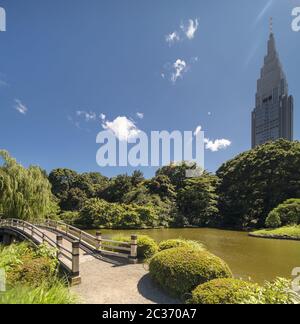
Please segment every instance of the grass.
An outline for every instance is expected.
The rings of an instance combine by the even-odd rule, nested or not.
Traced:
[[[300,240],[300,225],[296,225],[292,226],[287,226],[275,229],[266,229],[253,232],[249,234],[251,236],[264,238],[283,239],[296,240]]]
[[[0,304],[74,304],[77,302],[77,298],[71,294],[66,286],[63,281],[57,280],[50,285],[47,281],[37,287],[21,286],[16,286],[4,293],[0,293]]]

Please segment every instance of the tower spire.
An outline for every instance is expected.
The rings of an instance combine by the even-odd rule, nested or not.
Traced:
[[[270,34],[273,34],[273,17],[270,17],[270,24],[269,26],[270,30]]]

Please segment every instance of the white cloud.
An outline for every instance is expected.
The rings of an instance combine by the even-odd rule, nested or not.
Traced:
[[[189,22],[189,23],[186,27],[183,23],[181,26],[181,28],[185,34],[188,39],[192,40],[194,37],[197,30],[199,26],[199,22],[198,19],[192,20],[194,19],[190,19]]]
[[[103,122],[106,118],[106,115],[102,113],[100,114],[100,118]]]
[[[20,101],[22,100],[16,99],[15,100],[15,109],[20,113],[24,115],[28,112],[28,108]]]
[[[177,59],[175,63],[173,65],[173,71],[171,75],[171,80],[174,84],[178,79],[178,78],[182,78],[182,76],[187,70],[187,65],[185,61],[180,59]]]
[[[210,139],[205,139],[204,141],[206,145],[206,149],[213,151],[211,152],[216,152],[222,149],[225,149],[231,145],[231,141],[230,141],[226,139],[218,139],[214,141],[208,140]]]
[[[177,31],[174,31],[174,32],[165,36],[166,41],[170,46],[176,42],[180,41],[180,37]]]
[[[136,115],[139,119],[143,119],[144,117],[144,113],[138,112],[137,111]]]
[[[79,111],[77,111],[76,114],[77,116],[81,117],[83,116],[86,122],[93,121],[95,121],[97,117],[95,112]]]
[[[139,135],[140,131],[137,127],[134,122],[126,117],[122,116],[118,116],[115,120],[111,122],[109,121],[105,121],[102,123],[102,127],[107,130],[109,130],[121,141],[127,141],[130,139],[136,138]]]

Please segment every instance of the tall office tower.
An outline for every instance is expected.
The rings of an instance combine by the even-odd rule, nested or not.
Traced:
[[[268,52],[264,59],[264,65],[262,69],[260,78],[257,82],[256,105],[252,113],[252,148],[253,148],[266,142],[282,138],[289,140],[293,140],[293,97],[288,95],[288,86],[285,75],[276,50],[274,35],[271,28],[270,37],[268,43]]]

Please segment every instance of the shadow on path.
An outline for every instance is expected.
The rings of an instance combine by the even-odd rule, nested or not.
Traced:
[[[138,290],[141,295],[145,298],[152,301],[153,302],[159,304],[180,304],[180,300],[173,298],[169,296],[160,289],[152,280],[149,274],[147,274],[142,277],[138,283]]]

